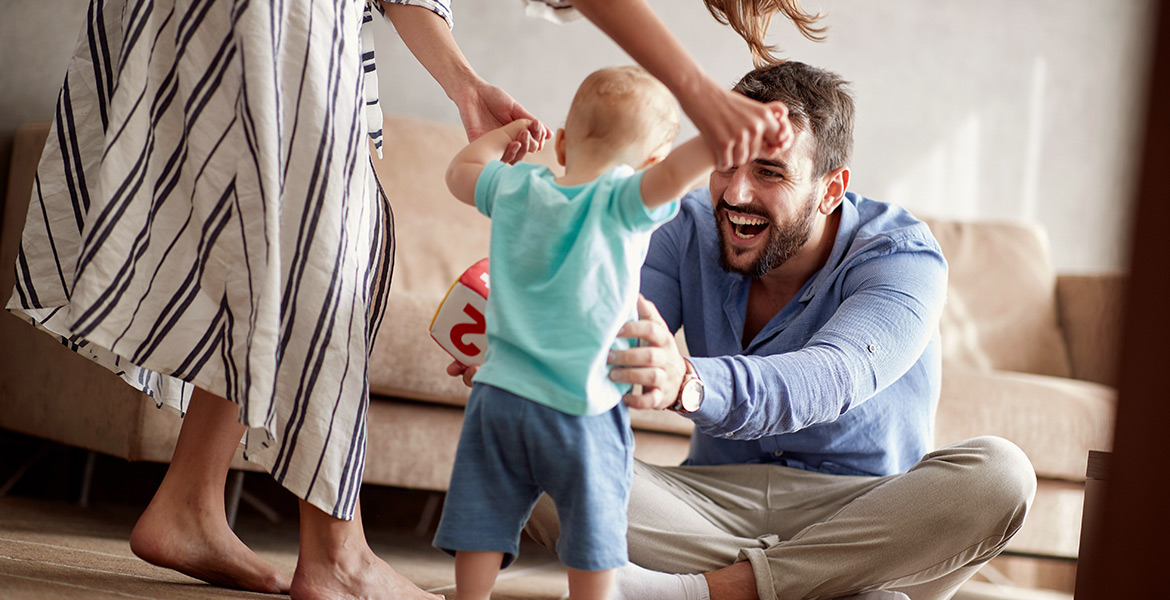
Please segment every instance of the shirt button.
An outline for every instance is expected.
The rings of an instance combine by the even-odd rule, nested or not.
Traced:
[[[781,450],[777,450],[772,453],[774,457],[779,457],[783,455],[785,453]]]
[[[875,353],[877,348],[876,345],[870,344],[867,348],[870,353]]]

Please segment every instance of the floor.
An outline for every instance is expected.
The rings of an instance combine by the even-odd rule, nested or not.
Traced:
[[[213,587],[181,574],[145,563],[132,554],[128,541],[131,528],[160,480],[164,469],[159,465],[132,463],[63,447],[37,442],[30,446],[12,442],[12,437],[0,432],[0,600],[149,599],[183,600],[280,598],[276,596]],[[438,497],[426,492],[371,487],[362,492],[363,516],[369,543],[378,555],[423,588],[455,599],[453,559],[429,545],[437,519],[432,512]],[[261,474],[247,474],[235,529],[245,543],[273,565],[292,575],[297,555],[296,500]],[[525,539],[518,561],[500,574],[494,597],[503,600],[557,600],[568,592],[564,569],[551,553]],[[92,478],[89,492],[83,493],[87,461]]]
[[[172,571],[147,564],[131,554],[128,539],[132,526],[164,473],[162,465],[132,463],[41,442],[17,439],[0,431],[0,600],[147,599],[261,599],[275,596],[213,587]],[[435,524],[434,508],[439,498],[431,493],[369,486],[362,492],[363,516],[371,547],[386,561],[423,588],[454,598],[453,560],[429,545]],[[295,500],[265,476],[250,473],[244,480],[244,501],[238,512],[236,531],[242,540],[273,565],[291,574],[296,564],[297,541]],[[568,591],[564,571],[552,554],[526,540],[517,563],[501,573],[493,598],[500,600],[559,600]],[[1070,600],[1072,595],[998,585],[981,573],[955,596],[955,600]]]

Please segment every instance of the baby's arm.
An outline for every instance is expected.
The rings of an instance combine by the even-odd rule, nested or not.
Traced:
[[[508,124],[488,132],[463,148],[452,160],[446,172],[446,182],[449,189],[456,198],[465,203],[474,206],[476,185],[483,168],[492,161],[500,159],[506,152],[524,147],[532,139],[528,129],[532,122],[527,119],[518,119]]]
[[[715,157],[701,137],[695,137],[671,151],[665,159],[649,168],[643,176],[641,183],[641,194],[646,207],[652,210],[661,205],[679,198],[698,184],[714,167]]]

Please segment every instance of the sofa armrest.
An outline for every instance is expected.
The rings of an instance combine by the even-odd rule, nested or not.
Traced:
[[[1057,279],[1057,300],[1060,324],[1068,350],[1074,378],[1112,386],[1116,386],[1116,362],[1120,346],[1125,276],[1119,272],[1087,275],[1060,275]]]

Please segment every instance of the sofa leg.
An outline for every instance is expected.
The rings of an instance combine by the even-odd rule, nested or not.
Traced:
[[[416,536],[424,536],[428,531],[438,511],[443,494],[439,492],[431,492],[428,496],[419,520],[414,531]]]
[[[78,501],[78,506],[84,508],[88,508],[93,479],[97,454],[93,451],[88,451],[83,469],[80,491]]]
[[[230,528],[234,529],[240,500],[242,494],[245,472],[240,470],[233,470],[229,476],[227,486],[227,492],[225,510],[228,524]]]

